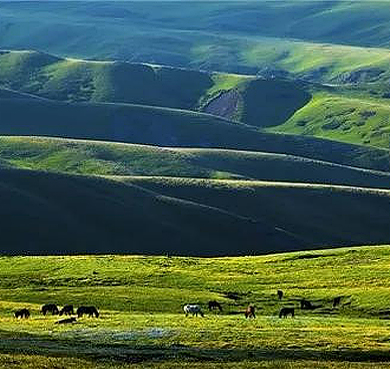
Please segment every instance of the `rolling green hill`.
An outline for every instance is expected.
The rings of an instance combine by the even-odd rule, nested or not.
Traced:
[[[32,51],[4,51],[0,56],[0,98],[37,98],[68,102],[90,102],[133,103],[151,106],[170,107],[204,112],[257,127],[267,128],[271,131],[310,135],[359,144],[388,148],[390,143],[388,102],[386,98],[389,93],[385,84],[363,84],[352,87],[338,87],[277,78],[266,79],[234,74],[196,72],[189,70],[152,65],[115,62],[104,62],[63,59],[46,54]]]
[[[61,137],[148,144],[164,146],[225,148],[286,154],[359,167],[385,171],[389,171],[389,152],[385,150],[302,136],[265,133],[251,126],[232,122],[210,115],[180,110],[124,104],[76,104],[28,99],[0,99],[0,110],[1,118],[0,135],[29,135]]]
[[[326,185],[301,184],[249,181],[193,179],[175,178],[118,177],[117,180],[136,185],[170,196],[197,202],[198,201],[250,218],[256,221],[266,221],[274,226],[291,233],[313,246],[349,245],[370,244],[385,242],[390,236],[387,225],[390,202],[389,191],[383,190]],[[372,232],[375,228],[379,232]]]
[[[94,62],[79,60],[58,58],[44,53],[32,51],[2,51],[0,55],[0,86],[32,94],[51,99],[65,101],[122,102],[189,109],[196,106],[200,97],[214,84],[211,76],[207,73],[156,66],[116,62]]]
[[[241,254],[243,252],[264,252],[282,244],[297,247],[301,244],[295,237],[271,226],[206,205],[168,197],[134,186],[130,186],[94,177],[86,177],[4,169],[0,169],[0,195],[2,206],[0,211],[2,239],[1,254],[45,254],[122,253],[203,255]]]
[[[158,7],[152,2],[98,2],[49,2],[42,9],[37,2],[2,2],[0,9],[0,47],[37,49],[64,56],[152,63],[228,72],[253,74],[274,71],[319,81],[339,81],[388,79],[390,13],[387,1],[296,1],[272,2],[268,1],[250,2],[159,2]],[[59,39],[63,42],[52,42]]]
[[[216,149],[189,149],[91,141],[34,137],[8,137],[2,136],[0,140],[0,159],[5,166],[19,168],[92,175],[126,175],[149,176],[164,176],[236,179],[240,178],[273,181],[339,184],[357,186],[383,188],[390,188],[390,174],[383,172],[378,172],[283,154]]]
[[[189,70],[152,65],[115,62],[106,62],[62,59],[43,53],[32,51],[3,51],[0,55],[0,87],[49,99],[70,102],[110,102],[129,103],[205,111],[256,126],[272,126],[282,123],[311,99],[307,87],[290,81],[256,79],[252,76],[200,72]],[[225,94],[233,90],[237,96],[232,100],[222,101]],[[223,114],[226,108],[231,114]]]
[[[318,247],[382,243],[389,238],[390,191],[384,190],[323,185],[246,181],[219,181],[154,177],[110,177],[116,181],[99,178],[7,169],[0,169],[1,226],[2,240],[1,253],[8,254],[137,253],[146,254],[215,255],[242,255]]]
[[[310,102],[298,111],[289,119],[285,123],[271,128],[269,131],[309,135],[353,143],[357,143],[374,146],[388,148],[390,144],[390,106],[384,99],[378,100],[358,97],[325,93],[316,93]]]

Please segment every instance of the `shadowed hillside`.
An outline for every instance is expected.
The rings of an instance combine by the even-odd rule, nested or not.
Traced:
[[[198,255],[244,255],[298,249],[308,249],[317,246],[365,244],[385,242],[390,239],[390,232],[387,226],[390,220],[390,191],[313,185],[298,185],[261,182],[218,181],[180,179],[115,177],[116,181],[93,177],[85,177],[26,171],[0,169],[0,195],[2,206],[0,211],[3,253],[21,254],[120,253]]]
[[[234,123],[210,115],[178,110],[121,104],[75,104],[45,101],[10,99],[0,99],[0,135],[34,135],[89,139],[183,147],[210,147],[281,153],[359,167],[389,171],[389,152],[385,150],[301,136],[266,133],[244,124]]]
[[[390,192],[386,190],[366,189],[351,187],[343,187],[322,185],[245,181],[222,181],[164,178],[118,178],[119,181],[139,185],[143,187],[163,194],[193,201],[200,201],[252,219],[256,221],[266,220],[271,224],[294,234],[305,241],[305,244],[316,246],[375,244],[390,241],[390,233],[388,223],[390,219]]]
[[[2,205],[0,212],[2,240],[1,252],[7,254],[55,254],[88,253],[116,253],[204,255],[213,255],[259,253],[274,249],[283,244],[293,248],[299,245],[295,238],[272,226],[201,204],[171,198],[134,186],[129,186],[103,179],[0,169],[0,197]]]

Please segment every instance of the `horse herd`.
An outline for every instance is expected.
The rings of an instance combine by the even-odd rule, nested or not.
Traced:
[[[47,314],[63,316],[70,316],[70,318],[63,319],[56,322],[56,324],[63,324],[72,323],[77,321],[76,317],[72,317],[75,313],[73,305],[67,305],[63,306],[61,311],[56,304],[49,303],[51,304],[46,304],[42,306],[40,311],[42,315],[46,316]],[[99,312],[96,307],[92,306],[80,306],[76,311],[77,318],[81,318],[83,315],[87,315],[90,317],[94,317],[99,318]],[[24,308],[14,312],[15,318],[29,318],[31,315],[30,311],[26,308]]]
[[[200,306],[196,304],[186,304],[183,308],[186,318],[190,313],[194,316],[205,316]],[[279,318],[286,318],[290,315],[294,319],[295,313],[295,307],[282,307],[279,312]],[[321,306],[314,305],[309,301],[304,298],[300,300],[300,305],[302,310],[313,310]],[[245,318],[256,318],[255,313],[256,307],[250,303],[244,312]],[[209,301],[208,305],[209,311],[218,309],[222,313],[222,308],[221,304],[214,300],[213,301]],[[341,301],[341,296],[333,298],[333,308],[337,307]],[[284,295],[283,291],[279,290],[278,289],[277,294],[279,300],[282,300]]]
[[[99,318],[99,312],[97,308],[93,306],[79,306],[75,313],[73,305],[66,305],[59,309],[57,305],[50,303],[42,306],[40,311],[45,317],[49,312],[51,315],[70,316],[69,318],[58,320],[55,324],[62,324],[73,323],[77,321],[76,317],[71,316],[76,314],[79,319],[84,315],[89,315],[87,316]],[[186,317],[191,314],[193,316],[199,316],[204,317],[204,313],[200,305],[196,304],[186,304],[183,308]],[[295,315],[295,307],[282,307],[279,312],[279,318],[286,318],[290,315],[293,319]],[[321,307],[312,304],[311,302],[305,299],[300,299],[300,305],[302,310],[312,310]],[[29,318],[31,314],[27,307],[14,312],[15,318]],[[254,305],[249,304],[244,313],[245,318],[256,318],[255,311],[256,309]],[[208,302],[208,307],[209,311],[216,310],[223,311],[222,306],[219,302],[213,300]],[[337,307],[341,301],[341,297],[335,297],[333,300],[333,308]],[[278,290],[277,295],[279,300],[282,300],[284,295],[282,290]]]

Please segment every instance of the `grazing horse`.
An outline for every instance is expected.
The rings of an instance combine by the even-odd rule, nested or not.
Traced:
[[[61,310],[59,313],[60,316],[65,315],[70,315],[74,314],[74,310],[73,305],[65,305]]]
[[[277,293],[279,300],[282,300],[283,296],[283,291],[282,290],[278,290]]]
[[[280,310],[279,314],[279,318],[287,318],[288,315],[291,315],[292,319],[294,317],[295,313],[295,309],[293,308],[284,307]]]
[[[192,314],[194,316],[198,316],[199,313],[203,318],[204,316],[204,314],[200,306],[198,305],[188,304],[184,306],[183,309],[186,316],[187,318],[188,314]]]
[[[314,309],[314,307],[311,303],[311,302],[304,299],[303,298],[300,302],[301,306],[301,309],[304,310],[310,310]]]
[[[220,312],[222,312],[222,308],[221,304],[214,300],[213,301],[209,301],[208,305],[209,311],[217,309],[219,309]]]
[[[245,311],[245,317],[248,318],[256,318],[255,311],[255,306],[251,305],[248,305],[248,306]]]
[[[77,314],[80,319],[84,314],[85,314],[91,317],[95,316],[97,318],[99,317],[99,313],[97,309],[93,306],[82,306],[77,309]]]
[[[14,316],[19,319],[20,318],[26,318],[26,319],[30,317],[30,313],[28,309],[24,308],[22,309],[21,309],[17,311],[15,311]]]
[[[75,317],[70,317],[72,318],[63,319],[56,322],[54,323],[57,324],[71,324],[76,322],[77,321]]]
[[[341,299],[340,295],[339,297],[335,297],[333,301],[333,308],[338,307],[336,306],[340,305]]]
[[[59,311],[58,307],[54,304],[46,304],[41,307],[41,312],[45,317],[48,311],[49,312],[53,315],[58,315],[59,313]]]

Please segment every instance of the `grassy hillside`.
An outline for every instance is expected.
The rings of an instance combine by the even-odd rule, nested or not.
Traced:
[[[0,169],[1,175],[0,195],[2,203],[0,228],[3,236],[2,253],[10,254],[125,253],[199,255],[257,254],[266,252],[313,248],[315,246],[372,244],[386,242],[390,237],[388,226],[390,210],[390,194],[388,190],[380,190],[320,185],[246,181],[218,181],[153,177],[111,177],[115,182],[99,178],[6,169]],[[23,223],[23,232],[17,231]]]
[[[0,98],[34,98],[57,100],[67,102],[123,102],[154,106],[170,107],[202,111],[257,127],[272,127],[271,131],[313,135],[353,143],[389,148],[387,97],[390,89],[383,83],[367,84],[345,87],[335,87],[277,78],[266,79],[234,74],[208,73],[153,65],[112,62],[94,62],[70,59],[61,59],[48,54],[30,51],[10,51],[0,54]]]
[[[187,149],[116,143],[33,137],[8,137],[2,136],[0,140],[0,159],[4,165],[20,168],[91,175],[117,175],[162,176],[213,178],[227,179],[238,178],[277,181],[338,184],[368,187],[385,188],[390,188],[390,175],[384,172],[378,172],[313,160],[289,155],[258,152],[215,149]]]
[[[298,241],[292,236],[270,226],[266,222],[262,223],[205,205],[167,197],[135,186],[127,186],[119,183],[97,178],[81,177],[16,170],[1,169],[0,194],[2,205],[0,216],[2,220],[0,227],[3,236],[1,254],[43,254],[100,253],[191,254],[200,255],[241,254],[242,250],[253,252],[274,248],[278,245],[285,244],[298,246]],[[257,240],[261,238],[263,242],[260,246]],[[19,231],[22,224],[23,232]]]
[[[335,81],[388,79],[390,11],[386,1],[322,1],[262,2],[199,2],[179,3],[159,2],[158,7],[152,2],[139,2],[132,4],[125,2],[102,2],[94,4],[89,2],[49,2],[43,8],[33,2],[2,2],[0,9],[0,47],[37,49],[65,56],[162,64],[241,73],[251,73],[275,71],[284,74],[289,73],[312,80]],[[63,42],[52,42],[59,39]]]
[[[71,102],[119,102],[197,110],[198,109],[256,126],[270,126],[282,123],[310,100],[310,93],[297,83],[275,80],[255,80],[255,76],[250,76],[200,72],[189,70],[152,65],[115,62],[95,62],[71,59],[62,59],[42,53],[31,51],[5,51],[0,54],[0,87],[55,100]],[[237,102],[221,101],[224,92],[235,91],[237,95]],[[224,109],[228,109],[232,114],[223,114]]]
[[[213,81],[207,73],[141,64],[136,64],[116,62],[91,62],[80,60],[58,58],[47,54],[31,51],[2,51],[0,55],[0,86],[33,94],[50,99],[65,101],[124,102],[189,109],[196,106],[201,96],[213,85]]]
[[[312,246],[349,245],[384,243],[390,236],[390,232],[387,228],[388,214],[390,203],[389,193],[385,190],[368,189],[327,185],[302,184],[248,181],[192,179],[172,178],[118,177],[117,180],[136,185],[165,195],[203,203],[226,210],[257,221],[266,221],[276,227],[292,233]]]
[[[125,256],[27,257],[0,258],[0,319],[2,327],[0,334],[0,365],[5,366],[27,368],[63,367],[72,368],[206,368],[264,368],[367,369],[387,368],[389,359],[388,282],[389,246],[290,253],[257,257],[208,259],[194,258]],[[98,319],[80,318],[77,324],[60,326],[54,324],[58,317],[44,317],[37,312],[44,302],[54,302],[60,305],[72,303],[76,306],[87,304],[98,306],[102,315]],[[183,317],[182,306],[189,302],[199,303],[207,311],[204,318]],[[16,321],[12,316],[13,310],[26,306],[32,311],[32,319]],[[297,312],[294,319],[280,319],[276,316],[282,306],[294,306]],[[249,302],[257,306],[257,319],[245,321],[242,312]],[[221,302],[224,309],[222,313],[208,312],[206,306],[210,298]],[[304,297],[319,307],[315,310],[305,311],[299,308],[299,301]],[[332,301],[337,296],[341,296],[341,306],[332,309]],[[282,301],[277,300],[276,289],[282,289],[285,295]]]
[[[36,135],[116,141],[167,146],[224,148],[289,154],[308,158],[378,170],[389,171],[389,151],[384,150],[301,136],[265,133],[246,125],[235,123],[209,115],[178,110],[121,104],[73,104],[57,102],[13,99],[0,99],[0,112],[1,116],[0,135]]]
[[[366,144],[381,147],[388,148],[390,143],[390,109],[386,100],[377,101],[372,99],[322,93],[317,93],[314,97],[308,104],[298,111],[288,120],[285,123],[271,129],[271,131],[308,135],[338,140],[346,142]]]

